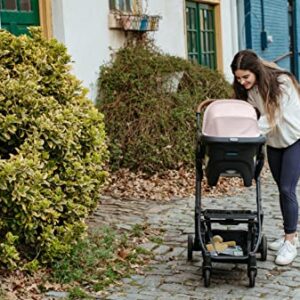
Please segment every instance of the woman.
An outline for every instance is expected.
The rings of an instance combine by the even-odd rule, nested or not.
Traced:
[[[298,215],[298,205],[296,193],[296,188],[300,175],[300,89],[296,80],[292,74],[279,68],[274,64],[262,60],[252,51],[248,50],[244,50],[237,53],[232,62],[231,67],[234,77],[233,87],[235,92],[235,98],[247,101],[253,105],[258,113],[259,118],[258,122],[261,133],[266,135],[267,139],[267,151],[268,161],[272,175],[279,189],[279,195],[280,207],[283,219],[284,235],[269,245],[270,249],[278,251],[275,261],[276,264],[282,265],[286,265],[292,262],[297,255],[297,247],[299,243],[297,231]]]

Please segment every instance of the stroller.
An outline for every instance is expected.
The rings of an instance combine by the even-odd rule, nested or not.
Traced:
[[[262,261],[267,260],[267,238],[262,233],[263,214],[261,203],[260,175],[264,162],[264,151],[265,137],[259,133],[255,109],[245,101],[239,100],[209,100],[204,101],[198,106],[196,114],[197,124],[196,151],[196,181],[195,204],[195,238],[192,234],[188,234],[188,241],[187,258],[190,262],[193,258],[193,251],[201,251],[203,260],[202,269],[205,288],[209,286],[212,269],[212,262],[227,263],[242,263],[248,265],[247,272],[249,279],[249,286],[254,287],[257,273],[256,254],[259,253]],[[254,178],[256,185],[256,210],[240,210],[202,209],[201,196],[201,184],[205,174],[209,186],[216,186],[220,176],[227,176],[242,177],[244,186],[250,187]],[[214,223],[235,228],[235,225],[244,224],[245,229],[223,229],[213,228]],[[204,112],[202,123],[202,133],[201,130],[201,112]]]

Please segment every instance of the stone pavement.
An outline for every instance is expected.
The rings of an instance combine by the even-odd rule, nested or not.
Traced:
[[[123,280],[123,284],[108,290],[108,296],[104,299],[113,300],[161,300],[176,299],[180,300],[211,299],[300,299],[300,254],[290,266],[280,267],[274,264],[275,252],[269,250],[267,261],[256,260],[258,270],[254,288],[248,288],[249,282],[246,265],[240,264],[213,263],[210,287],[205,289],[201,271],[202,261],[201,252],[194,252],[194,258],[193,262],[187,262],[187,234],[194,233],[194,198],[178,199],[171,202],[160,202],[141,200],[120,200],[105,198],[95,213],[92,221],[95,226],[113,223],[120,227],[129,227],[135,224],[147,223],[154,228],[164,228],[164,240],[163,244],[148,243],[143,246],[147,249],[152,251],[156,255],[144,275],[134,275]],[[269,173],[262,180],[262,204],[264,212],[263,232],[268,238],[269,242],[282,233],[282,227],[276,187]],[[203,197],[203,208],[240,209],[256,209],[255,194],[255,187],[244,188],[244,193],[233,196],[211,197]]]

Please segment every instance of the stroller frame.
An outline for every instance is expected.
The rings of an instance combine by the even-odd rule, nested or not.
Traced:
[[[212,262],[229,263],[238,263],[247,264],[247,274],[249,278],[249,287],[254,287],[257,273],[256,254],[260,252],[260,259],[264,262],[267,258],[267,237],[262,233],[263,213],[261,202],[261,192],[260,173],[263,167],[264,161],[264,157],[263,146],[265,142],[265,138],[261,137],[257,147],[257,156],[254,174],[253,178],[256,184],[256,210],[240,210],[202,209],[201,188],[204,175],[202,162],[205,154],[205,147],[201,130],[201,112],[206,106],[214,101],[213,98],[202,102],[198,107],[196,114],[197,126],[196,149],[196,160],[195,205],[194,217],[195,221],[195,237],[191,234],[188,235],[188,242],[187,257],[188,261],[192,261],[193,257],[193,251],[201,251],[203,260],[202,265],[202,273],[205,287],[210,286],[210,279],[212,271]],[[206,244],[211,243],[215,249],[214,243],[212,239],[213,235],[218,235],[222,236],[224,241],[234,240],[243,248],[243,255],[239,256],[229,255],[214,255],[207,249]],[[234,230],[212,229],[212,223],[224,225],[236,225],[244,223],[248,225],[248,230]],[[243,138],[232,143],[244,143]],[[221,143],[223,138],[219,138]],[[209,137],[205,142],[209,141]]]

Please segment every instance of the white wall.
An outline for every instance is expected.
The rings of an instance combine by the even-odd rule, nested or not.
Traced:
[[[159,31],[154,34],[156,43],[164,52],[182,57],[187,58],[187,54],[185,16],[185,0],[152,0],[147,2],[149,6],[147,13],[152,14],[164,15],[160,22]],[[221,3],[221,17],[222,43],[223,47],[222,51],[223,59],[223,71],[226,79],[231,82],[233,78],[230,67],[230,64],[235,53],[239,50],[238,39],[237,1],[242,1],[240,0],[223,0]]]
[[[90,90],[89,97],[94,101],[97,93],[97,82],[99,71],[99,67],[110,60],[110,56],[112,52],[109,48],[116,49],[123,45],[125,38],[125,34],[120,30],[115,30],[109,29],[108,23],[109,5],[109,0],[89,0],[86,3],[80,0],[53,0],[52,8],[53,22],[53,33],[54,37],[67,46],[68,51],[74,62],[73,67],[73,71],[79,79],[83,81],[83,85]],[[186,57],[186,42],[184,22],[184,0],[163,1],[159,0],[151,0],[147,12],[148,14],[159,15],[163,16],[159,25],[159,31],[152,33],[156,41],[157,46],[166,53],[183,57]]]
[[[187,58],[187,53],[185,17],[185,0],[148,0],[149,9],[148,10],[150,14],[160,14],[164,16],[160,22],[159,31],[154,35],[157,45],[165,52]],[[230,82],[232,82],[233,78],[230,67],[230,64],[235,54],[239,49],[237,9],[237,1],[244,2],[241,0],[222,0],[221,3],[221,22],[223,54],[223,71],[226,79]]]
[[[97,93],[97,82],[100,66],[109,61],[111,52],[108,47],[117,48],[123,44],[125,34],[117,30],[109,30],[108,25],[109,1],[99,0],[88,0],[87,2],[79,0],[53,0],[52,8],[53,22],[53,36],[66,45],[69,53],[74,61],[73,70],[78,79],[82,80],[84,86],[90,90],[89,97],[94,101]]]
[[[229,82],[233,82],[233,76],[230,67],[231,62],[234,56],[239,49],[238,40],[238,33],[237,10],[237,5],[236,1],[241,1],[239,0],[226,0],[221,2],[221,18],[222,18],[221,22],[222,34],[223,56],[223,68],[224,74],[226,78]]]
[[[169,54],[178,56],[186,58],[187,56],[186,44],[185,23],[185,0],[148,0],[148,10],[144,1],[143,5],[144,9],[147,9],[146,13],[153,15],[158,15],[162,16],[159,25],[159,31],[152,33],[155,38],[157,46],[164,52]]]
[[[73,71],[78,79],[82,80],[84,86],[90,90],[89,96],[94,102],[97,92],[97,81],[99,74],[99,67],[109,61],[112,52],[110,48],[115,50],[122,46],[125,40],[125,33],[121,30],[113,30],[108,27],[109,4],[109,0],[90,0],[86,1],[78,0],[52,0],[53,36],[66,45],[69,53],[72,57],[73,62]],[[187,58],[185,16],[185,0],[148,0],[148,6],[145,5],[146,1],[144,0],[143,6],[146,13],[150,15],[158,15],[162,16],[159,25],[159,31],[151,33],[155,40],[157,45],[163,52],[185,58]],[[224,72],[227,79],[231,82],[232,78],[229,66],[234,54],[238,49],[236,1],[241,0],[227,0],[221,2],[221,13]]]

